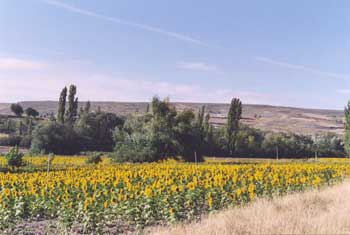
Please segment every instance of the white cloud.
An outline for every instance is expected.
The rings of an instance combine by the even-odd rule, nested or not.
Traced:
[[[0,74],[0,102],[14,102],[28,100],[57,100],[61,89],[70,84],[76,84],[78,88],[78,95],[80,100],[111,101],[127,101],[131,102],[142,101],[149,101],[155,94],[161,97],[165,97],[169,96],[172,101],[187,102],[229,103],[232,97],[238,97],[242,99],[244,103],[273,103],[276,99],[267,95],[253,92],[236,90],[206,87],[192,84],[183,84],[174,82],[158,81],[151,81],[148,79],[130,79],[123,77],[113,77],[108,75],[98,74],[87,75],[83,74],[61,74],[48,72],[40,76],[28,75],[24,78],[16,74],[10,75]]]
[[[151,32],[160,34],[171,37],[178,40],[186,42],[203,46],[209,47],[210,46],[201,40],[182,34],[166,30],[156,27],[144,24],[129,21],[118,18],[106,16],[90,11],[73,6],[56,0],[40,0],[47,4],[72,12],[83,15],[97,18],[115,23],[128,26]]]
[[[327,72],[312,68],[301,65],[293,64],[284,62],[277,60],[272,59],[265,57],[261,57],[257,56],[256,58],[255,56],[255,60],[266,63],[283,67],[290,69],[304,71],[306,72],[315,74],[329,77],[339,79],[346,79],[350,78],[350,76],[346,75],[336,74],[338,73]]]
[[[335,92],[346,95],[350,94],[350,89],[340,89]]]
[[[201,71],[216,71],[219,69],[216,66],[207,64],[208,63],[202,62],[181,62],[177,64],[177,68],[186,70]]]
[[[43,63],[35,61],[29,60],[20,59],[16,58],[8,57],[0,57],[0,70],[38,70],[47,67],[47,65]]]

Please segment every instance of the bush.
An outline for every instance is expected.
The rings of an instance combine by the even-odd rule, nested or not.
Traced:
[[[19,167],[24,165],[23,158],[24,155],[21,152],[20,154],[19,150],[17,146],[15,147],[13,147],[5,156],[7,163],[8,166],[13,167]]]
[[[100,153],[94,153],[90,155],[89,155],[86,161],[87,164],[97,164],[101,162],[102,162],[102,154]]]
[[[47,122],[49,123],[44,123],[40,125],[34,130],[31,148],[32,153],[38,154],[40,153],[44,153],[46,154],[51,153],[59,155],[71,155],[78,154],[81,150],[81,136],[70,126],[61,124],[54,122]]]
[[[75,129],[76,129],[79,134],[84,137],[83,140],[84,141],[83,145],[85,151],[89,151],[108,152],[112,151],[115,144],[113,137],[113,130],[118,126],[123,126],[124,120],[114,114],[110,113],[90,113],[88,114],[83,114],[78,121]]]
[[[29,116],[35,117],[39,116],[39,112],[36,110],[30,107],[28,107],[25,111],[26,115]]]
[[[10,136],[0,138],[0,146],[19,146],[20,144],[22,139],[21,136],[15,135],[8,135]]]
[[[120,162],[151,162],[157,160],[155,151],[152,146],[152,142],[150,136],[144,133],[143,134],[137,133],[130,135],[121,131],[116,131],[116,138],[117,142],[114,153],[113,153],[112,157],[115,161]]]
[[[11,108],[11,110],[15,115],[20,117],[21,115],[22,117],[23,111],[24,113],[22,106],[18,104],[12,104],[10,108]]]
[[[30,148],[31,146],[32,136],[30,135],[25,135],[27,136],[23,136],[20,141],[19,146],[25,148]]]

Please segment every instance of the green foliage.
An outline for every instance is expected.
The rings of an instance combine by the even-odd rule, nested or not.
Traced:
[[[231,102],[230,108],[228,113],[227,128],[226,132],[227,136],[228,152],[232,155],[235,150],[236,140],[239,128],[239,122],[241,118],[242,114],[242,104],[240,100],[236,98],[233,98]]]
[[[103,151],[107,152],[113,150],[115,143],[113,137],[113,133],[114,129],[118,126],[120,127],[124,124],[124,120],[114,114],[101,112],[102,113],[85,113],[85,110],[77,122],[75,129],[83,139],[84,150],[93,151]]]
[[[69,155],[78,154],[82,150],[81,141],[82,138],[71,126],[53,122],[46,122],[48,123],[43,123],[38,126],[35,130],[33,134],[33,138],[31,148],[32,153],[51,153],[63,155]]]
[[[19,152],[19,150],[18,146],[12,148],[11,149],[5,156],[6,162],[7,160],[7,165],[11,167],[19,167],[24,165],[23,158],[24,155],[23,154]]]
[[[176,126],[174,127],[176,138],[178,142],[180,147],[178,153],[185,161],[192,162],[198,161],[199,162],[203,161],[203,148],[202,144],[204,140],[203,139],[204,133],[203,135],[202,118],[202,114],[198,114],[196,121],[194,113],[190,110],[185,110],[178,114],[176,118]]]
[[[31,147],[32,137],[31,135],[25,135],[21,137],[19,144],[19,146],[25,148],[29,148]]]
[[[78,98],[75,98],[76,92],[77,94],[77,89],[75,85],[71,85],[69,90],[68,101],[68,107],[65,113],[65,122],[70,125],[73,125],[76,119],[77,119],[78,111]]]
[[[240,156],[255,157],[260,155],[262,151],[261,152],[262,146],[261,148],[264,139],[264,135],[261,131],[243,126],[238,132],[236,137],[235,150],[235,155]]]
[[[33,123],[33,119],[29,117],[28,119],[28,116],[26,120],[27,124],[26,123],[27,127],[27,135],[31,135],[30,136],[32,135],[33,127],[34,127]]]
[[[115,132],[115,138],[117,143],[114,152],[112,156],[117,162],[151,162],[156,161],[156,153],[153,148],[152,143],[152,137],[147,133],[143,133],[137,132],[130,134],[124,131],[121,131],[117,128]]]
[[[26,115],[29,117],[35,117],[39,116],[39,112],[33,108],[29,107],[25,110]]]
[[[313,151],[317,152],[318,157],[331,157],[329,156],[336,157],[344,157],[345,153],[344,144],[341,138],[335,134],[333,133],[327,133],[325,134],[316,136],[313,143]]]
[[[345,150],[347,157],[350,157],[350,100],[347,105],[344,109],[344,144]]]
[[[186,161],[203,161],[203,156],[268,157],[276,157],[277,153],[280,158],[297,157],[312,157],[316,152],[318,156],[344,156],[344,149],[350,148],[350,102],[345,110],[345,138],[344,145],[340,138],[335,135],[329,134],[321,135],[314,139],[309,136],[281,133],[266,132],[240,125],[240,120],[242,116],[242,102],[238,99],[232,99],[228,117],[227,125],[223,127],[213,127],[210,122],[210,114],[203,105],[196,115],[190,110],[177,111],[168,99],[161,100],[157,97],[153,98],[147,114],[142,115],[138,114],[122,118],[114,114],[102,112],[100,108],[97,112],[90,112],[91,106],[89,101],[80,109],[79,116],[77,112],[76,86],[71,85],[69,95],[67,112],[65,112],[65,105],[67,93],[67,88],[63,89],[61,93],[57,118],[57,123],[53,120],[43,122],[37,127],[38,120],[28,117],[22,123],[22,119],[14,122],[9,119],[0,119],[0,130],[8,131],[11,135],[6,139],[0,139],[0,145],[10,145],[31,146],[31,150],[35,153],[48,153],[63,154],[67,155],[76,154],[82,151],[96,151],[107,152],[114,151],[112,155],[116,161],[139,162],[149,162],[162,160],[171,157],[180,157]]]
[[[11,110],[15,115],[19,117],[22,116],[23,112],[24,112],[22,106],[18,104],[12,104],[10,108],[11,108]]]
[[[84,110],[83,111],[88,114],[89,112],[90,114],[91,109],[91,105],[90,101],[87,101],[84,107]]]
[[[22,138],[20,136],[16,135],[8,135],[10,136],[2,137],[0,139],[0,146],[16,146],[20,144]]]
[[[194,114],[192,111],[188,110],[178,113],[170,104],[168,100],[160,101],[158,97],[154,97],[152,103],[152,115],[148,114],[142,117],[129,117],[122,128],[116,129],[115,134],[116,145],[114,154],[117,161],[142,162],[146,162],[162,160],[171,157],[180,156],[187,161],[195,161],[195,154],[198,162],[203,160],[201,148],[201,131],[202,127],[199,126]]]
[[[8,134],[15,133],[17,129],[17,122],[14,120],[10,118],[6,117],[7,118],[0,118],[0,133],[4,133]]]
[[[95,153],[97,152],[90,154],[86,160],[86,163],[89,164],[97,164],[101,162],[102,162],[102,154],[100,153]]]
[[[66,98],[67,96],[67,89],[68,88],[64,87],[61,92],[59,100],[57,116],[57,121],[62,124],[64,123],[65,115]]]

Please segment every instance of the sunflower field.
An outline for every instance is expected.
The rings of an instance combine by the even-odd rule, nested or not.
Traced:
[[[223,208],[239,205],[253,200],[258,197],[271,197],[292,192],[302,191],[308,188],[315,188],[341,181],[350,171],[350,165],[329,162],[311,163],[284,163],[280,164],[266,163],[233,165],[225,164],[192,164],[173,162],[138,164],[112,164],[105,159],[101,164],[94,166],[84,164],[84,158],[56,157],[53,164],[60,164],[69,163],[67,169],[58,168],[48,172],[44,171],[13,173],[0,173],[0,229],[5,229],[19,221],[28,220],[44,220],[55,219],[68,228],[80,223],[86,231],[94,230],[118,221],[130,222],[142,228],[147,225],[197,219],[203,214]],[[43,165],[45,157],[34,159],[34,164]]]

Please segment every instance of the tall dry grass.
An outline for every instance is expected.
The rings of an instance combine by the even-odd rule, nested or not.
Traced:
[[[213,214],[197,223],[177,225],[172,227],[160,227],[154,228],[149,231],[150,234],[195,235],[193,234],[214,235],[245,234],[350,234],[350,182],[344,182],[343,184],[324,189],[320,191],[311,191],[303,193],[288,195],[287,196],[270,200],[266,199],[260,199],[244,207],[231,209]]]

